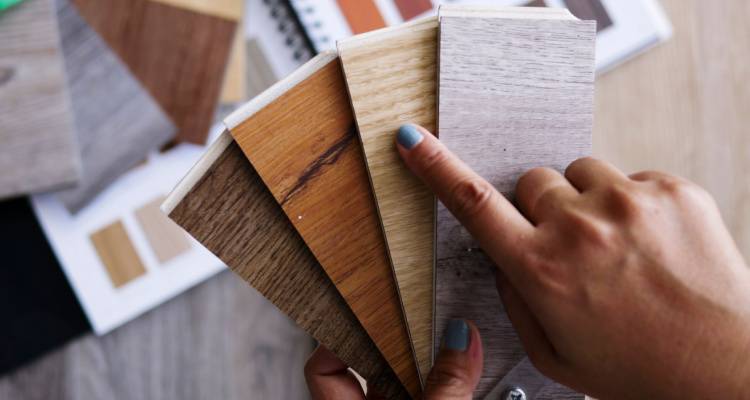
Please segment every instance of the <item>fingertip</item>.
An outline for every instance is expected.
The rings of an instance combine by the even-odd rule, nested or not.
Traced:
[[[417,146],[424,141],[425,136],[422,128],[414,124],[403,124],[398,130],[396,137],[396,142],[401,149],[407,152],[413,150]]]

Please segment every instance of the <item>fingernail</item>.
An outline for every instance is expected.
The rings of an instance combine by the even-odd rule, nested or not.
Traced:
[[[415,125],[407,124],[401,126],[398,132],[397,139],[398,143],[406,149],[410,150],[418,144],[424,139],[422,134]]]
[[[464,351],[468,348],[470,330],[468,324],[462,320],[450,320],[447,325],[444,335],[444,346],[446,349],[460,351]]]

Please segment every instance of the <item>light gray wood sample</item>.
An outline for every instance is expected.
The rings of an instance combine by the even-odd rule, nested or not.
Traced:
[[[547,9],[485,9],[480,12],[468,12],[464,9],[442,8],[439,46],[439,79],[438,120],[440,140],[505,195],[511,196],[518,177],[532,167],[545,166],[561,170],[574,160],[590,153],[593,118],[595,23],[575,19],[566,12]],[[483,253],[476,242],[443,205],[438,204],[437,219],[436,307],[436,337],[440,338],[448,318],[463,318],[475,321],[482,335],[485,354],[484,372],[476,395],[481,397],[524,357],[523,349],[510,322],[503,310],[494,282],[495,266]],[[547,391],[545,398],[582,397],[558,385],[556,390]]]
[[[0,199],[13,196],[57,188],[75,183],[80,176],[80,158],[72,125],[63,64],[59,47],[59,35],[52,0],[28,0],[0,13],[0,172]]]
[[[70,212],[77,212],[110,183],[147,157],[148,153],[162,146],[174,136],[176,129],[164,112],[93,29],[89,27],[69,0],[56,0],[57,12],[75,128],[81,151],[82,177],[76,186],[59,192],[58,197]]]

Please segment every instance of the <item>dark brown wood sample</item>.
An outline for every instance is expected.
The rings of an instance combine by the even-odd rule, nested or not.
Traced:
[[[190,174],[196,177],[184,179],[164,206],[170,217],[229,266],[233,271],[268,299],[306,331],[364,377],[379,392],[390,398],[408,398],[405,390],[332,283],[305,245],[255,171],[226,131],[211,147],[207,154]]]
[[[291,76],[273,87],[228,118],[226,122],[230,132],[342,295],[409,392],[416,398],[420,392],[420,380],[381,227],[353,117],[340,63],[335,53],[325,53],[310,61]]]
[[[473,169],[504,194],[512,196],[517,179],[531,168],[541,166],[562,170],[575,159],[590,154],[593,113],[595,27],[593,21],[579,21],[566,10],[541,8],[457,9],[445,7],[440,9],[441,19],[439,46],[438,123],[440,140]],[[485,357],[484,371],[475,395],[482,397],[524,357],[524,351],[512,325],[504,311],[494,283],[495,266],[470,235],[443,205],[439,203],[437,215],[435,330],[437,340],[449,319],[462,318],[474,321],[481,332]],[[563,386],[555,385],[538,399],[583,398]]]
[[[82,15],[113,49],[169,115],[178,128],[178,140],[196,143],[205,143],[220,93],[237,21],[148,0],[72,0]]]

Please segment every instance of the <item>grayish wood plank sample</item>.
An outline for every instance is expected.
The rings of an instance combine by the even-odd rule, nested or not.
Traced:
[[[145,159],[150,151],[159,148],[174,136],[176,128],[158,105],[99,36],[83,19],[69,0],[56,0],[58,19],[76,133],[81,150],[82,177],[76,186],[59,192],[58,197],[71,212],[77,212],[109,184],[125,172]]]
[[[80,175],[80,157],[72,124],[64,70],[59,47],[59,35],[52,0],[29,0],[0,13],[0,172],[0,199],[8,197],[57,188],[75,183]]]
[[[477,12],[443,7],[441,13],[438,115],[439,137],[448,147],[505,195],[511,196],[518,176],[532,167],[545,166],[561,170],[572,161],[590,153],[593,120],[594,56],[595,23],[575,19],[566,12],[546,9],[484,9]],[[440,337],[448,318],[464,318],[474,321],[482,333],[485,355],[484,373],[476,395],[481,397],[524,357],[523,349],[509,320],[504,312],[494,284],[494,265],[483,253],[476,242],[443,205],[439,204],[437,214],[436,312],[436,337]],[[549,393],[550,399],[576,395],[561,386]]]

